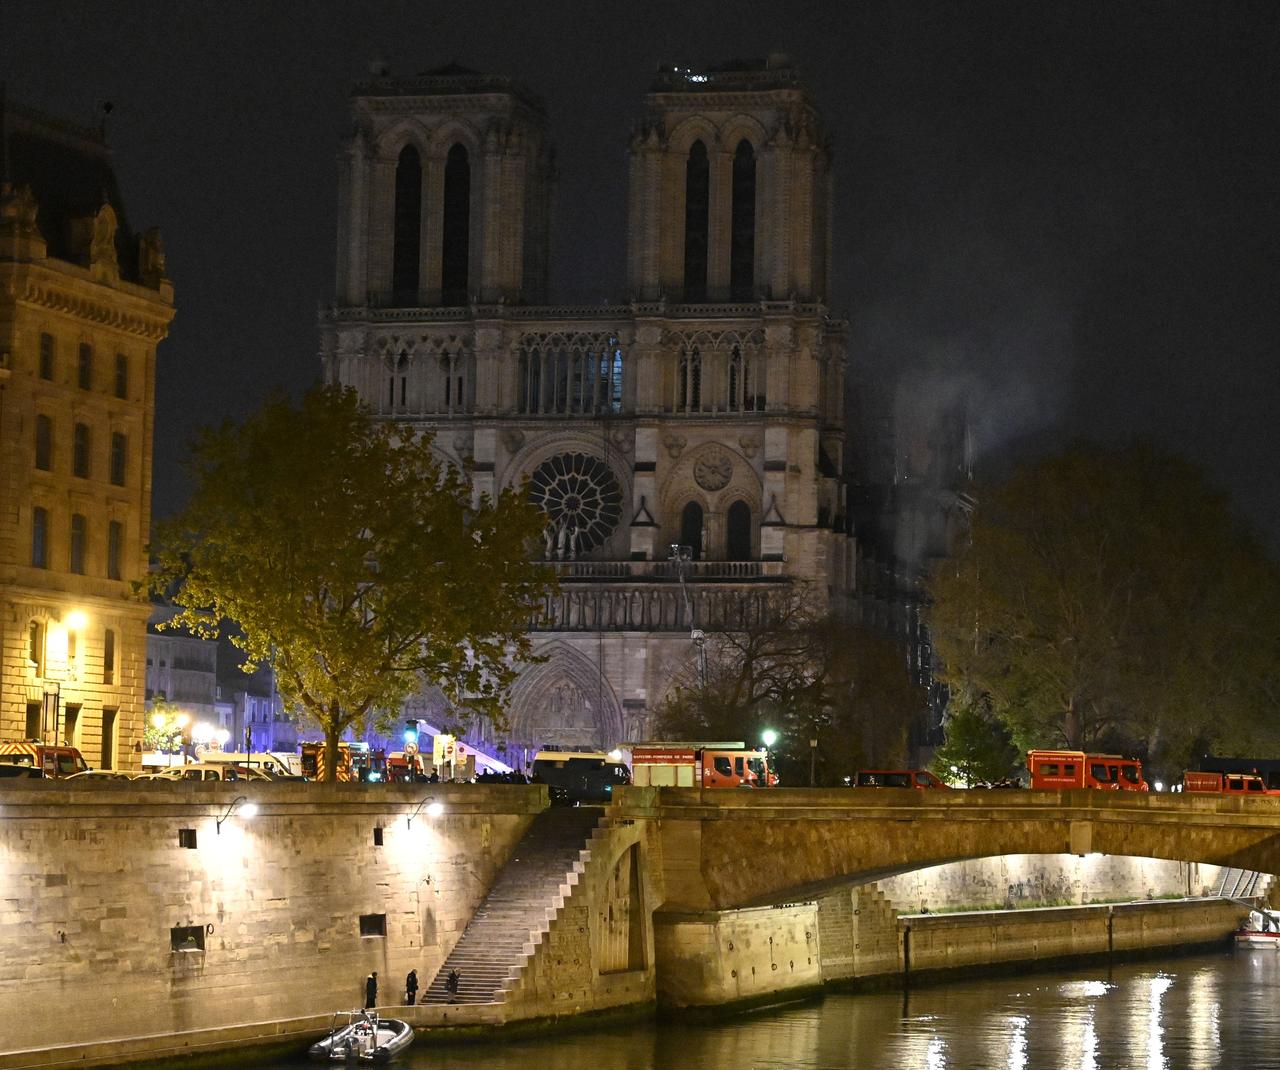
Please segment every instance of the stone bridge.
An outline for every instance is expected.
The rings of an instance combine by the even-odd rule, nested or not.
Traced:
[[[366,975],[379,971],[382,1003],[401,1005],[400,982],[412,968],[425,983],[439,974],[475,919],[528,924],[521,940],[482,948],[500,969],[490,1001],[396,1008],[419,1028],[486,1029],[518,1021],[639,1008],[660,1001],[677,1007],[775,1000],[847,978],[890,977],[939,965],[1031,960],[1218,941],[1238,923],[1244,907],[1215,898],[1030,912],[1012,920],[978,914],[902,919],[872,882],[887,875],[961,859],[1012,854],[1106,853],[1279,871],[1280,800],[1091,792],[620,789],[613,805],[594,813],[549,812],[546,786],[66,782],[12,780],[0,788],[0,1070],[116,1065],[252,1046],[292,1051],[327,1028],[331,1013],[362,1000]],[[546,824],[582,826],[563,858],[541,854]],[[509,866],[524,864],[519,895],[538,893],[515,914]],[[87,986],[100,994],[66,1015],[67,995]],[[470,982],[489,967],[478,959],[466,971]]]
[[[917,791],[909,789],[799,789],[748,791],[654,788],[621,789],[611,812],[619,818],[656,823],[662,911],[713,911],[796,902],[844,885],[864,883],[919,868],[970,859],[1009,854],[1112,854],[1238,867],[1280,874],[1280,797],[1256,799],[1229,796],[1082,791]]]

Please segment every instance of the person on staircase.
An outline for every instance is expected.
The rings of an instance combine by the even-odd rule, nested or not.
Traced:
[[[409,971],[405,981],[406,1001],[407,1006],[416,1004],[418,988],[419,987],[416,969]]]

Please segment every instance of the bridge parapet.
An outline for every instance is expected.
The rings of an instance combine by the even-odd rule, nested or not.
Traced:
[[[786,789],[751,791],[657,788],[620,789],[615,802],[616,814],[658,822],[666,910],[718,910],[790,902],[823,894],[836,887],[864,883],[928,866],[1002,854],[1113,854],[1227,865],[1273,873],[1280,871],[1280,798],[1251,799],[1238,797],[1079,791],[916,791],[908,789]]]

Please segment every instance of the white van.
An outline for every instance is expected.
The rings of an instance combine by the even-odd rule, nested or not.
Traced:
[[[244,752],[207,751],[199,758],[203,764],[230,764],[251,769],[259,769],[274,777],[292,777],[301,776],[300,761],[296,755],[265,752],[248,753]]]

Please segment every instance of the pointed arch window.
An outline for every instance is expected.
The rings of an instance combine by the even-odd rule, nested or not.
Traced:
[[[392,264],[392,301],[397,306],[417,305],[419,292],[422,172],[418,151],[409,144],[400,153],[396,167]]]
[[[701,405],[702,355],[696,345],[683,350],[678,369],[677,398],[677,412],[700,412]]]
[[[750,301],[754,294],[756,166],[753,145],[744,138],[738,145],[733,159],[732,182],[730,267],[730,299],[737,301]]]
[[[744,359],[742,354],[741,347],[734,345],[728,363],[728,410],[732,412],[741,412],[745,409],[744,397],[746,392]]]
[[[680,535],[680,545],[690,547],[693,561],[702,559],[703,539],[703,511],[701,505],[695,501],[690,501],[684,507],[681,514]]]
[[[726,558],[731,561],[744,561],[752,559],[752,523],[750,507],[741,499],[731,504],[727,512],[726,535]]]
[[[691,145],[686,167],[684,285],[684,301],[697,302],[706,301],[707,289],[709,214],[709,194],[710,190],[709,163],[706,147],[700,139]]]
[[[441,279],[441,299],[444,306],[466,305],[468,301],[471,181],[469,157],[466,147],[459,143],[449,149],[444,172]]]

